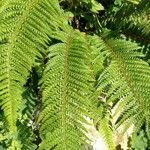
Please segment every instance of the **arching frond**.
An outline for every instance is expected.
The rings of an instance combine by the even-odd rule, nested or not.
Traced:
[[[122,114],[117,123],[119,126],[119,122],[123,122],[128,119],[134,123],[135,125],[141,123],[141,121],[146,123],[148,127],[149,125],[149,115],[150,113],[149,108],[150,104],[149,102],[150,96],[149,98],[150,88],[150,69],[148,64],[139,58],[143,55],[142,54],[138,52],[139,47],[136,44],[129,41],[119,39],[115,39],[110,35],[112,34],[105,34],[100,37],[95,38],[95,44],[99,50],[99,55],[105,56],[105,58],[110,61],[108,62],[106,68],[101,75],[100,74],[99,81],[97,87],[99,91],[103,91],[105,90],[107,96],[106,97],[106,103],[109,104],[113,103],[113,105],[116,105],[116,103],[120,102],[116,111],[119,111],[120,114]],[[137,117],[140,116],[142,117]],[[149,135],[149,130],[148,133]],[[96,43],[97,40],[97,44]]]
[[[51,46],[49,49],[49,60],[46,66],[43,76],[42,80],[43,100],[42,110],[39,118],[40,126],[40,131],[42,142],[40,145],[40,149],[50,149],[69,150],[67,149],[75,150],[80,149],[82,144],[87,142],[86,130],[83,124],[87,122],[85,116],[90,116],[90,100],[87,98],[89,89],[88,81],[89,79],[89,70],[86,64],[87,62],[87,57],[89,54],[87,44],[85,39],[85,35],[77,31],[70,30],[69,33],[62,32],[59,36],[63,36],[62,41],[64,42]]]
[[[33,119],[32,116],[33,118],[33,114],[35,110],[35,106],[37,101],[37,97],[36,99],[35,95],[31,89],[25,89],[25,90],[22,95],[22,96],[24,100],[24,106],[22,112],[23,115],[26,115],[23,117],[26,117],[27,121],[29,121]]]
[[[105,144],[108,149],[109,150],[115,150],[115,146],[113,138],[113,127],[111,124],[111,114],[109,109],[110,107],[111,106],[107,105],[104,92],[103,91],[103,87],[101,90],[97,85],[99,81],[99,77],[105,69],[106,66],[104,65],[106,60],[106,58],[109,53],[107,55],[107,53],[103,51],[104,45],[101,44],[98,39],[97,36],[88,36],[90,46],[92,55],[90,56],[92,64],[93,72],[93,73],[95,77],[95,83],[93,87],[93,93],[91,94],[93,97],[92,99],[93,105],[96,105],[98,111],[97,112],[97,113],[99,117],[96,117],[96,112],[95,114],[94,123],[96,128],[99,132],[100,135],[103,139]],[[102,52],[103,54],[100,53]]]
[[[31,126],[28,124],[27,126],[25,122],[22,123],[19,123],[18,126],[18,134],[19,132],[18,137],[20,141],[21,141],[22,145],[21,149],[28,150],[35,150],[37,149],[36,140],[36,136],[33,132]]]
[[[59,4],[57,0],[53,0],[49,1],[45,0],[26,0],[22,1],[14,0],[5,1],[0,9],[0,53],[0,105],[1,105],[8,123],[8,128],[10,132],[14,135],[15,140],[17,135],[17,130],[16,123],[18,116],[20,113],[20,107],[22,102],[21,99],[22,99],[21,95],[23,90],[23,86],[26,82],[30,71],[35,59],[35,56],[38,55],[38,50],[42,51],[46,46],[46,42],[49,38],[48,36],[50,35],[52,30],[56,30],[59,28],[64,28],[65,23],[63,14],[58,4]]]

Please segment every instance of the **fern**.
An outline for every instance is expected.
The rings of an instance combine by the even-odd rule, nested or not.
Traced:
[[[40,130],[42,141],[43,141],[40,146],[40,149],[50,149],[52,148],[65,150],[72,149],[80,149],[82,144],[85,143],[86,135],[86,130],[83,124],[87,122],[84,117],[89,114],[88,109],[90,105],[90,101],[87,99],[87,95],[89,88],[88,82],[89,78],[89,70],[86,64],[87,57],[89,52],[88,51],[84,35],[77,31],[70,30],[68,33],[60,33],[63,35],[62,42],[52,46],[49,49],[49,60],[47,64],[43,76],[42,81],[42,88],[43,92],[42,96],[43,98],[43,102],[41,114],[39,118],[39,121],[41,125]]]
[[[113,138],[113,134],[118,127],[126,122],[135,126],[135,133],[145,124],[145,131],[150,140],[150,113],[149,109],[150,105],[150,69],[149,65],[150,29],[149,21],[150,9],[150,2],[147,0],[121,0],[109,1],[84,0],[80,1],[68,0],[6,0],[8,1],[0,0],[0,101],[0,142],[1,148],[10,150],[31,149],[36,149],[47,150],[51,149],[66,150],[79,150],[91,142],[88,136],[85,124],[88,124],[87,117],[91,119],[97,129],[103,137],[109,150],[115,150]]]
[[[101,107],[102,111],[102,115],[100,116],[102,116],[97,125],[98,131],[99,129],[100,134],[103,138],[105,143],[106,144],[108,149],[110,150],[114,150],[115,148],[115,146],[113,138],[113,128],[111,124],[111,116],[110,112],[106,109],[105,111],[104,108],[106,108],[104,104],[103,107],[101,105],[102,109]]]
[[[116,29],[119,27],[121,31],[119,31],[132,39],[136,40],[136,41],[141,43],[144,45],[149,44],[149,18],[148,16],[150,12],[150,5],[149,1],[145,0],[142,0],[137,6],[133,5],[123,4],[123,5],[117,13],[114,13],[114,15],[110,17],[109,23],[111,24],[110,28],[114,28]],[[119,17],[122,16],[121,18]],[[124,9],[125,8],[127,9]]]
[[[9,0],[3,5],[0,10],[1,16],[0,29],[0,40],[3,44],[0,47],[0,71],[1,75],[0,82],[0,93],[1,105],[8,123],[8,128],[16,138],[17,131],[16,124],[18,116],[21,112],[20,113],[20,108],[22,101],[21,95],[23,90],[23,85],[25,84],[32,66],[34,62],[36,55],[39,55],[37,50],[44,51],[44,47],[46,47],[46,42],[48,39],[48,35],[51,34],[51,30],[54,30],[59,27],[61,23],[61,19],[57,22],[57,17],[61,14],[61,10],[57,7],[58,5],[57,1],[38,1],[34,0],[30,1],[29,0],[23,1],[18,2],[17,0],[10,1]]]
[[[105,55],[106,59],[110,59],[111,63],[109,65],[103,72],[100,76],[99,79],[98,86],[98,90],[102,91],[102,89],[105,89],[109,84],[109,89],[106,97],[107,101],[106,103],[110,104],[112,101],[115,105],[118,101],[121,103],[117,109],[118,112],[118,110],[123,111],[122,113],[123,115],[119,119],[117,123],[130,119],[135,125],[141,123],[141,122],[145,122],[147,127],[149,127],[149,101],[149,85],[150,87],[149,80],[149,73],[150,75],[149,65],[139,58],[143,55],[142,54],[138,52],[139,47],[135,44],[131,42],[119,39],[114,39],[110,38],[110,36],[106,34],[107,35],[103,34],[105,35],[100,37],[97,46],[102,53],[101,55]],[[147,130],[147,134],[149,134],[149,130]],[[99,46],[103,47],[101,50]],[[141,117],[136,117],[139,115]],[[121,102],[119,101],[121,98]],[[121,109],[124,108],[124,110]]]

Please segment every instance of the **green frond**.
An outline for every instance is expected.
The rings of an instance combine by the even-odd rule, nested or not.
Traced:
[[[19,135],[18,133],[18,138],[21,142],[21,149],[26,150],[36,150],[37,148],[36,141],[36,137],[33,132],[31,127],[28,123],[28,125],[26,125],[25,121],[24,123],[18,123],[18,129]]]
[[[42,81],[42,92],[43,90],[42,99],[42,110],[39,119],[40,126],[40,131],[42,142],[40,145],[40,149],[49,149],[54,148],[52,149],[66,150],[70,149],[73,150],[77,150],[81,149],[81,145],[87,142],[86,131],[85,126],[84,128],[84,123],[87,123],[85,116],[90,116],[89,107],[90,109],[90,100],[88,99],[89,83],[88,85],[89,75],[89,70],[86,64],[87,60],[88,53],[89,53],[86,41],[84,35],[78,31],[70,30],[67,34],[63,32],[63,42],[52,46],[49,49],[49,57],[48,55],[49,60],[47,64],[43,76]]]
[[[146,12],[149,12],[150,10],[150,4],[149,0],[140,0],[140,2],[136,5],[135,5],[131,3],[132,4],[127,3],[123,3],[122,6],[120,6],[118,11],[115,13],[114,14],[112,13],[114,17],[115,20],[119,22],[120,19],[120,22],[124,21],[129,21],[127,20],[131,18],[129,17],[135,16],[139,16]]]
[[[108,120],[106,116],[100,120],[99,130],[100,134],[100,136],[101,134],[109,150],[115,150],[115,145],[113,139],[113,132],[110,125],[109,120],[109,118]]]
[[[35,131],[37,127],[35,126],[33,122],[35,115],[34,116],[35,109],[35,105],[37,100],[36,99],[35,95],[31,89],[27,88],[26,87],[22,95],[24,104],[23,103],[22,108],[20,108],[22,111],[22,116],[20,116],[20,121],[17,121],[18,137],[19,141],[21,141],[21,149],[30,150],[35,150],[37,147],[35,143],[36,139],[36,135],[33,132],[34,129]]]
[[[26,0],[22,1],[14,0],[10,0],[5,2],[0,9],[0,43],[2,43],[0,46],[0,104],[3,110],[9,126],[7,126],[10,132],[15,135],[16,139],[17,129],[16,124],[18,116],[20,115],[20,108],[22,101],[22,97],[21,95],[23,90],[23,86],[26,82],[30,71],[35,59],[35,56],[38,55],[38,51],[43,51],[46,46],[46,41],[48,41],[49,37],[52,33],[52,31],[59,29],[65,28],[65,24],[66,22],[63,15],[62,11],[59,7],[59,3],[55,0],[47,1],[49,0]]]
[[[120,27],[121,31],[121,33],[125,35],[126,37],[131,39],[134,40],[142,45],[145,45],[143,46],[150,44],[150,22],[147,14],[145,12],[143,15],[137,16],[133,16],[129,19],[127,21],[123,21],[121,25],[121,23],[119,24],[118,22],[118,26]],[[117,23],[115,24],[116,26],[117,24]]]
[[[102,136],[105,143],[108,149],[109,150],[115,150],[115,146],[113,138],[113,128],[111,124],[111,115],[109,111],[110,110],[104,109],[107,108],[103,105],[98,109],[102,109],[102,115],[99,121],[96,126],[97,127],[100,134]]]
[[[23,103],[22,113],[22,117],[26,117],[24,119],[28,121],[26,122],[28,122],[33,119],[33,115],[34,113],[37,100],[37,98],[31,89],[27,88],[26,88],[23,93],[22,95],[24,104]]]
[[[140,47],[136,44],[132,42],[120,39],[115,39],[109,34],[105,34],[100,37],[97,37],[97,41],[100,43],[96,46],[99,50],[99,55],[103,55],[108,59],[110,60],[109,64],[107,65],[105,70],[102,73],[99,78],[98,84],[97,85],[97,89],[100,91],[104,91],[102,90],[107,89],[106,96],[106,103],[109,104],[113,103],[115,105],[119,102],[118,108],[115,110],[119,112],[121,116],[118,119],[117,123],[127,121],[125,120],[129,119],[136,125],[139,121],[140,123],[142,118],[148,126],[149,122],[149,117],[148,117],[150,113],[149,108],[150,104],[149,101],[150,85],[149,80],[150,82],[150,69],[148,64],[141,59],[140,58],[140,57],[144,56],[140,53],[138,51]],[[143,117],[137,119],[137,115],[139,115]],[[103,45],[100,47],[98,46]]]
[[[137,38],[138,42],[140,42],[140,43],[145,41],[144,45],[145,44],[149,43],[149,22],[150,6],[150,2],[147,0],[141,0],[139,4],[137,5],[130,4],[126,3],[120,4],[120,7],[117,8],[120,9],[116,12],[113,12],[113,10],[111,10],[111,13],[107,13],[106,18],[105,16],[104,21],[107,27],[111,29],[116,30],[119,32],[129,36],[135,39]],[[141,41],[140,39],[141,37]]]
[[[97,36],[88,36],[89,41],[88,42],[90,46],[91,55],[90,56],[92,64],[91,69],[93,70],[93,74],[95,75],[93,78],[95,77],[95,83],[91,95],[92,105],[94,106],[95,104],[97,108],[97,112],[94,112],[95,116],[94,117],[94,123],[96,127],[99,132],[100,136],[102,136],[103,139],[106,145],[109,150],[113,150],[115,149],[115,145],[113,139],[113,131],[111,123],[111,114],[109,108],[110,107],[105,101],[105,97],[103,94],[103,89],[101,89],[97,86],[97,82],[100,80],[98,78],[104,70],[105,68],[104,64],[106,57],[110,54],[103,50],[104,46],[98,39],[97,41]],[[98,118],[97,116],[98,114]]]

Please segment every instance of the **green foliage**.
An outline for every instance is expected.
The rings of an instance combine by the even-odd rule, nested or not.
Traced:
[[[100,76],[99,78],[98,85],[98,90],[100,90],[104,89],[109,86],[106,96],[107,101],[105,102],[108,104],[113,102],[115,106],[116,105],[119,98],[121,102],[116,111],[121,111],[121,110],[123,106],[124,110],[117,123],[118,124],[122,124],[122,121],[132,118],[136,124],[139,124],[145,120],[148,128],[149,124],[149,107],[150,107],[149,103],[150,83],[149,85],[150,78],[149,73],[150,75],[150,69],[148,64],[140,59],[138,58],[143,56],[144,55],[137,50],[141,47],[139,47],[134,43],[120,39],[115,39],[110,36],[111,33],[107,35],[105,32],[102,38],[97,37],[98,39],[97,44],[95,41],[95,44],[98,48],[101,47],[101,54],[103,55],[105,54],[106,59],[110,59],[110,63]],[[148,129],[147,134],[149,134],[149,130]],[[142,92],[137,92],[140,91]]]
[[[87,58],[89,54],[84,34],[83,36],[79,31],[68,30],[67,33],[63,32],[58,33],[61,38],[62,42],[52,46],[48,49],[49,53],[48,57],[49,59],[43,74],[41,82],[42,82],[42,87],[43,95],[42,93],[43,101],[42,110],[39,117],[39,121],[41,125],[40,130],[42,142],[39,149],[50,149],[54,147],[59,150],[76,149],[81,149],[81,143],[85,143],[86,136],[85,135],[86,130],[83,124],[87,122],[84,117],[87,115],[90,116],[89,112],[90,102],[88,99],[87,95],[89,88],[88,80],[90,79],[88,66],[85,63]]]
[[[83,2],[87,4],[92,12],[97,13],[99,13],[97,12],[104,9],[104,8],[101,4],[94,0],[82,0]]]
[[[148,145],[148,141],[143,130],[141,130],[139,134],[140,135],[135,135],[132,137],[132,141],[131,144],[133,149],[138,150],[145,150],[146,149]]]
[[[113,135],[114,130],[127,121],[135,126],[134,130],[135,135],[144,124],[145,126],[146,135],[150,140],[150,69],[149,65],[150,55],[150,2],[147,0],[108,0],[107,2],[103,0],[83,0],[81,1],[73,0],[7,0],[7,1],[1,0],[0,3],[0,113],[0,149],[17,150],[32,150],[36,149],[47,150],[51,149],[62,150],[79,150],[90,143],[90,139],[87,136],[87,130],[84,124],[88,124],[87,117],[93,120],[95,126],[103,137],[109,150],[115,150]],[[140,135],[133,140],[132,147],[138,149],[136,144],[138,140],[143,141],[143,147],[147,145],[141,132]],[[111,123],[115,116],[117,116],[115,123]],[[111,112],[114,111],[114,116]]]

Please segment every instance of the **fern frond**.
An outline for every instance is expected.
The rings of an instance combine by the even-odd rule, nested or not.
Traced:
[[[114,19],[119,22],[120,19],[121,23],[124,19],[124,21],[128,21],[128,18],[129,20],[131,16],[139,16],[146,12],[149,12],[150,10],[150,2],[147,0],[141,0],[138,5],[136,5],[125,3],[120,7],[119,11],[117,11],[117,12],[112,15],[114,15]],[[121,16],[123,17],[120,17]]]
[[[68,33],[62,33],[63,38],[63,42],[52,46],[49,49],[49,60],[43,75],[42,82],[42,89],[43,93],[42,95],[43,99],[42,110],[39,118],[40,126],[40,131],[42,142],[40,145],[40,149],[50,149],[69,150],[67,149],[75,150],[80,149],[82,144],[87,143],[86,130],[83,124],[87,122],[85,116],[90,116],[89,110],[90,106],[90,101],[87,97],[89,89],[88,81],[89,79],[89,70],[86,64],[87,60],[88,52],[87,43],[86,45],[85,35],[83,35],[78,31],[74,31],[72,30]]]
[[[113,127],[111,124],[111,113],[109,109],[110,107],[106,102],[105,95],[103,89],[100,89],[98,85],[97,85],[99,81],[99,77],[103,71],[104,71],[106,66],[104,65],[105,63],[105,58],[110,54],[103,50],[104,46],[102,43],[100,43],[96,36],[88,36],[89,40],[91,54],[90,56],[92,64],[91,66],[90,66],[93,71],[94,77],[92,78],[95,78],[95,83],[93,87],[93,93],[91,93],[91,95],[92,105],[96,105],[97,111],[98,112],[94,112],[95,116],[94,117],[94,123],[96,127],[99,132],[100,136],[103,138],[104,142],[109,150],[113,150],[115,149],[115,145],[113,139]],[[100,117],[95,117],[98,115]]]
[[[110,118],[108,114],[106,114],[100,119],[98,129],[100,133],[101,136],[103,137],[104,141],[106,144],[108,148],[108,150],[115,150],[115,146],[113,138],[113,130],[111,125],[110,124]]]
[[[22,145],[21,149],[28,150],[36,150],[37,146],[35,140],[36,142],[36,137],[33,132],[31,127],[24,122],[25,123],[18,123],[18,130],[19,134],[18,135],[18,139],[21,141]]]
[[[37,99],[35,96],[35,95],[31,89],[28,88],[26,89],[25,90],[22,95],[22,96],[24,100],[24,105],[22,106],[24,106],[22,111],[22,115],[24,115],[24,116],[28,122],[33,119],[33,117],[32,119],[33,115]]]
[[[22,97],[21,95],[23,90],[23,86],[26,82],[30,71],[35,59],[35,55],[39,55],[37,50],[42,51],[46,46],[46,42],[50,38],[48,37],[52,32],[52,30],[63,29],[65,23],[63,14],[58,4],[57,0],[53,0],[49,1],[45,0],[26,0],[22,1],[14,0],[10,0],[5,2],[0,9],[0,43],[4,43],[0,45],[0,105],[1,105],[8,123],[8,127],[9,131],[14,133],[12,134],[16,136],[17,132],[16,122],[19,114],[21,113],[20,108],[22,101]]]
[[[117,111],[120,111],[121,116],[118,121],[120,122],[124,122],[125,120],[130,119],[134,124],[138,124],[138,122],[141,122],[141,119],[145,120],[145,123],[150,121],[148,117],[150,113],[149,108],[150,104],[149,102],[150,96],[149,98],[150,88],[150,69],[148,64],[139,58],[144,55],[138,52],[139,48],[136,44],[129,41],[119,39],[115,39],[110,35],[112,34],[105,34],[100,37],[98,37],[99,44],[97,44],[97,48],[101,51],[99,51],[99,55],[105,56],[107,60],[109,58],[110,62],[99,78],[99,81],[97,86],[98,90],[102,91],[103,90],[107,88],[108,92],[107,91],[106,102],[107,104],[111,104],[113,102],[115,106],[119,101],[120,103],[118,108]],[[140,119],[135,116],[139,115],[142,116]],[[102,45],[101,47],[99,46]]]
[[[105,22],[107,27],[111,29],[116,30],[124,34],[125,33],[130,35],[130,34],[134,36],[136,38],[138,38],[138,42],[140,42],[144,41],[144,38],[147,43],[149,42],[149,22],[150,6],[150,2],[146,0],[141,0],[141,2],[137,5],[128,4],[124,3],[117,9],[119,9],[116,13],[111,11],[111,13],[109,13],[105,16],[104,21]],[[141,41],[140,41],[140,37],[142,38]],[[137,35],[134,35],[135,33]],[[145,27],[145,31],[144,29]],[[134,34],[132,34],[133,32]]]
[[[130,39],[134,40],[142,45],[144,45],[144,46],[148,44],[150,44],[150,22],[148,18],[146,13],[143,13],[145,14],[139,16],[133,15],[130,19],[129,17],[128,21],[122,21],[122,23],[115,24],[114,22],[115,27],[116,25],[115,29],[118,26],[120,26],[121,32],[122,33],[128,38],[132,38]]]

